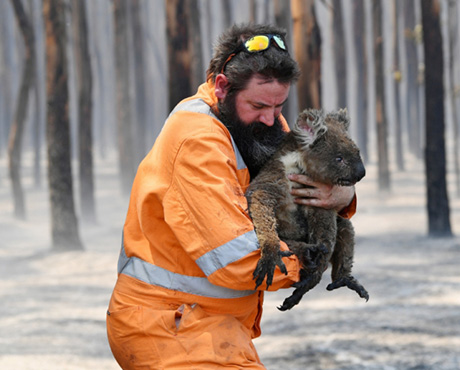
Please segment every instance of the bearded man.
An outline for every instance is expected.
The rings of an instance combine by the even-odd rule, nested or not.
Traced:
[[[152,149],[141,163],[134,181],[123,233],[122,247],[118,265],[118,279],[107,311],[107,327],[109,342],[114,356],[123,369],[264,369],[251,340],[260,335],[260,323],[265,283],[256,290],[253,274],[260,256],[256,234],[248,212],[244,193],[251,179],[271,155],[289,128],[281,113],[291,86],[299,77],[298,65],[290,56],[285,43],[285,32],[277,27],[266,25],[242,25],[233,27],[220,36],[207,72],[207,82],[201,85],[195,95],[180,102],[170,114]],[[312,182],[303,175],[290,177],[306,187],[293,190],[297,203],[338,210],[345,218],[353,215],[355,200],[353,188],[333,187]],[[283,259],[288,273],[276,270],[269,290],[288,288],[299,280],[302,256],[292,255]],[[288,251],[287,246],[281,242],[281,250]]]

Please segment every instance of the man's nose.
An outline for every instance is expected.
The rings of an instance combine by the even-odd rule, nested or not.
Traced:
[[[274,110],[268,109],[267,109],[260,115],[259,120],[262,123],[269,127],[273,126],[276,118]]]

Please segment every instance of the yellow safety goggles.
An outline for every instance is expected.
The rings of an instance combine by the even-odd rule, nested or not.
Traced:
[[[287,48],[283,40],[280,35],[268,34],[266,35],[257,35],[247,40],[238,46],[229,56],[223,65],[220,73],[224,73],[225,68],[229,61],[236,55],[241,51],[245,51],[250,53],[254,53],[263,51],[268,49],[272,43],[272,39],[275,45],[280,49],[287,52]]]

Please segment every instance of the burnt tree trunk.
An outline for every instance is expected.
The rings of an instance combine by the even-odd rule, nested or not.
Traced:
[[[356,118],[357,128],[357,143],[360,149],[364,161],[366,162],[369,158],[368,147],[368,85],[366,46],[365,7],[364,0],[354,0],[353,5],[353,14],[354,18],[353,23],[353,34],[355,46],[356,70],[356,77],[357,75],[356,86],[357,114]]]
[[[458,5],[457,0],[451,0],[448,4],[449,7],[448,16],[449,50],[450,50],[449,64],[450,76],[449,97],[451,102],[452,112],[452,121],[454,138],[453,153],[454,169],[455,173],[456,193],[459,198],[460,196],[460,130],[459,111],[458,90],[457,83],[459,83],[456,72],[456,59],[458,56],[458,38],[459,34],[458,19]]]
[[[172,110],[177,103],[188,96],[192,95],[191,77],[191,55],[189,37],[189,22],[190,18],[187,12],[187,4],[188,0],[165,0],[166,12],[167,19],[166,26],[167,27],[168,63],[169,68],[168,75],[169,97],[169,109]]]
[[[93,148],[92,125],[92,69],[91,65],[88,41],[88,25],[86,13],[86,0],[73,0],[73,7],[75,19],[75,35],[76,45],[75,49],[78,96],[78,106],[79,162],[80,192],[80,201],[82,218],[87,222],[91,223],[96,221],[95,208],[93,171]]]
[[[256,22],[256,11],[257,7],[256,4],[256,0],[249,0],[249,21],[252,22]]]
[[[296,59],[302,72],[302,75],[297,83],[297,88],[299,105],[299,109],[303,110],[307,108],[321,108],[321,35],[315,12],[315,5],[314,0],[291,0],[291,7],[293,22],[294,50]]]
[[[415,5],[415,0],[404,0],[404,24],[405,44],[407,64],[406,104],[407,110],[409,148],[417,157],[421,157],[421,134],[420,132],[421,122],[419,102],[419,90],[418,71],[419,65],[417,53],[417,42],[419,35],[419,31],[416,24]]]
[[[428,223],[430,236],[452,236],[446,178],[446,167],[444,110],[443,63],[442,36],[440,22],[440,5],[438,0],[421,0],[422,12],[423,38],[425,61],[425,73],[426,137],[425,159],[426,173]]]
[[[394,88],[395,119],[395,130],[396,152],[396,161],[398,169],[402,171],[404,170],[403,144],[402,121],[400,98],[401,83],[402,77],[400,64],[399,47],[398,39],[399,41],[399,21],[402,8],[402,4],[399,0],[394,0],[393,5],[393,43],[392,47],[394,52],[393,57],[393,66]]]
[[[132,103],[130,95],[130,88],[131,84],[130,80],[129,59],[126,53],[130,50],[128,38],[128,16],[129,12],[128,5],[128,0],[114,0],[115,54],[116,82],[117,125],[117,129],[119,162],[119,166],[122,195],[128,195],[131,189],[132,182],[134,178],[136,169],[136,164],[134,152],[132,112]]]
[[[41,167],[44,124],[44,116],[45,108],[44,99],[45,91],[43,74],[44,76],[44,69],[43,62],[41,58],[43,55],[43,43],[44,41],[42,37],[37,37],[35,41],[35,56],[36,60],[35,67],[35,77],[33,80],[33,85],[31,88],[33,92],[34,100],[34,111],[32,119],[32,130],[34,154],[33,172],[34,180],[34,184],[36,188],[40,188],[42,184],[42,172]],[[29,4],[31,11],[31,22],[34,28],[34,33],[37,35],[43,35],[42,12],[42,6],[41,1],[38,2],[29,0]]]
[[[49,189],[51,208],[51,224],[53,249],[62,250],[83,249],[80,238],[77,219],[74,206],[70,148],[69,114],[68,77],[66,54],[66,37],[65,0],[43,0],[43,10],[46,28],[46,60],[47,82],[47,126],[46,130],[47,144],[48,170]]]
[[[337,108],[347,108],[347,61],[345,39],[345,32],[343,20],[342,4],[342,0],[333,0],[333,10],[332,8],[333,15],[332,19],[333,31],[333,36],[332,49],[334,53],[334,61],[337,92]]]
[[[35,76],[35,67],[36,63],[35,56],[35,39],[32,25],[25,12],[22,2],[19,0],[12,0],[11,3],[13,7],[18,24],[23,37],[25,46],[24,65],[18,94],[13,122],[10,130],[8,150],[9,158],[9,173],[11,180],[14,205],[14,214],[17,219],[26,219],[25,203],[20,171],[21,165],[22,143],[25,123],[29,100],[30,92]]]
[[[290,3],[283,0],[274,0],[274,7],[275,23],[288,31],[286,40],[288,47],[289,52],[293,55],[293,46],[292,27],[291,8]],[[290,88],[289,96],[284,106],[282,111],[283,115],[287,120],[290,125],[294,124],[298,114],[297,105],[297,93],[296,89]]]
[[[200,30],[200,16],[198,0],[188,0],[188,12],[190,21],[188,25],[189,27],[189,48],[191,57],[190,72],[190,81],[192,94],[204,80],[204,65],[202,51],[202,44]]]
[[[135,93],[136,101],[135,99],[136,135],[136,162],[139,163],[146,154],[149,142],[146,134],[148,125],[147,120],[147,83],[146,79],[147,69],[144,52],[145,48],[144,43],[145,38],[143,25],[141,20],[142,12],[140,0],[130,0],[133,30],[132,34],[134,50],[134,65]]]
[[[381,0],[373,0],[372,7],[374,38],[374,50],[375,70],[376,106],[377,139],[378,159],[378,179],[379,189],[386,191],[390,190],[390,181],[389,160],[387,139],[388,133],[388,126],[386,114],[386,110],[384,86],[384,72],[383,41],[382,18],[382,7]]]

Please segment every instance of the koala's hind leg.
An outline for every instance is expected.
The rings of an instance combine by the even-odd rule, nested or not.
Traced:
[[[356,291],[359,296],[367,300],[369,299],[369,295],[365,288],[351,274],[353,264],[354,250],[354,228],[349,220],[338,217],[337,220],[337,236],[335,248],[330,261],[332,265],[332,283],[327,286],[327,290],[333,290],[345,286],[352,290]]]
[[[285,299],[282,305],[278,309],[282,311],[285,311],[297,305],[305,294],[316,286],[321,280],[323,273],[327,267],[328,261],[330,255],[329,250],[324,244],[309,244],[302,242],[288,240],[286,242],[289,247],[298,257],[302,264],[302,268],[300,271],[300,280],[292,286],[296,288],[293,293],[289,297]]]
[[[281,258],[292,255],[292,252],[280,250],[280,242],[277,231],[277,223],[275,214],[276,200],[270,197],[270,193],[259,189],[257,189],[250,192],[246,195],[248,199],[249,207],[249,212],[253,222],[258,239],[261,252],[261,256],[252,277],[256,280],[256,290],[262,283],[266,277],[267,290],[272,283],[275,269],[277,265],[283,273],[287,275],[287,270]]]
[[[302,265],[302,268],[308,272],[312,272],[317,268],[321,258],[323,254],[327,254],[328,252],[327,248],[323,245],[309,244],[301,241],[293,240],[286,240],[282,240],[287,244],[289,248],[298,258]]]

